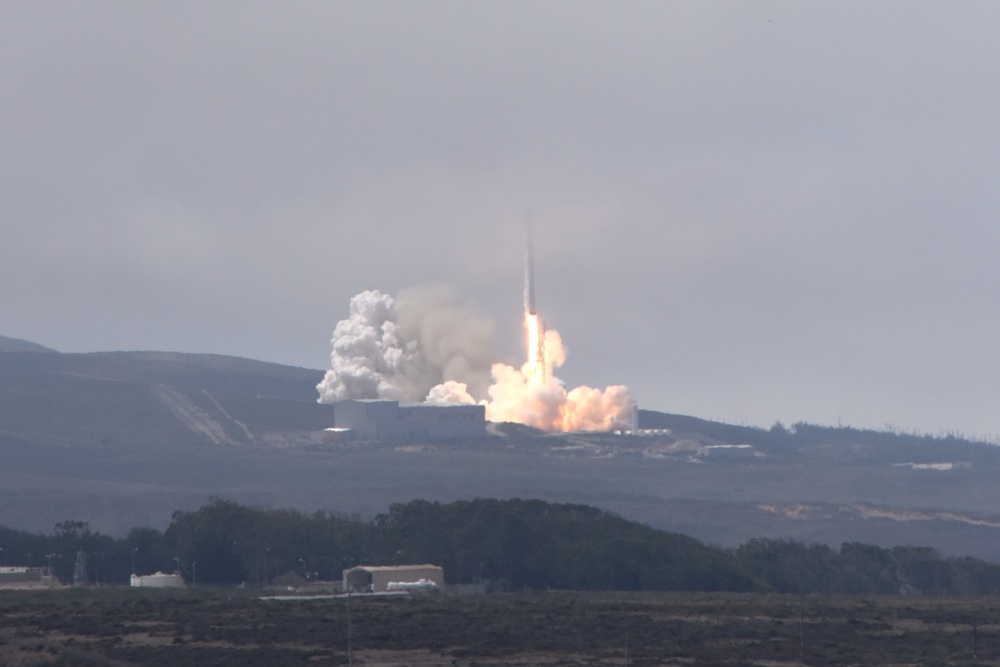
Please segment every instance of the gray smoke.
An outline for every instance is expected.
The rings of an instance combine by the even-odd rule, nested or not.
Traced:
[[[493,358],[493,323],[458,305],[456,292],[447,285],[407,288],[395,298],[377,291],[364,291],[351,299],[349,317],[336,324],[332,340],[331,368],[317,387],[321,404],[349,398],[360,399],[388,398],[406,402],[424,401],[432,389],[446,382],[465,384],[473,397],[485,397],[490,381],[490,365]],[[439,389],[434,398],[441,398]]]

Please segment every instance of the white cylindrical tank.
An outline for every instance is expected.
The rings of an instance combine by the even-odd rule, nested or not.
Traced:
[[[181,588],[185,587],[185,582],[180,574],[170,574],[159,572],[153,574],[140,576],[135,574],[131,575],[130,584],[133,587],[172,588]]]
[[[394,581],[388,582],[386,589],[389,591],[424,591],[437,590],[438,588],[436,583],[427,579],[422,578],[414,582],[398,582]]]

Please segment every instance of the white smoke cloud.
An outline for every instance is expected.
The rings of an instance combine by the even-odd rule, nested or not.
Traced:
[[[504,363],[493,363],[492,323],[458,306],[455,290],[439,286],[404,289],[397,299],[377,291],[366,291],[351,299],[349,318],[336,324],[332,341],[331,368],[317,387],[322,404],[348,398],[384,398],[410,402],[485,405],[487,420],[523,423],[547,431],[604,431],[631,427],[633,399],[625,386],[608,386],[604,391],[584,386],[568,390],[552,372],[566,361],[566,353],[558,331],[544,331],[544,375],[538,376],[530,362],[518,369]]]
[[[434,379],[433,384],[450,381],[464,383],[473,396],[484,397],[490,381],[489,369],[495,358],[493,342],[494,325],[491,320],[460,306],[456,290],[445,285],[406,288],[401,291],[397,300],[397,322],[400,336],[407,341],[415,341],[424,365],[421,373],[424,385]],[[423,398],[429,390],[421,385],[422,393],[418,398]]]
[[[476,404],[475,399],[470,395],[466,384],[449,380],[432,388],[429,392],[424,402],[429,404],[440,405],[471,404]]]
[[[317,387],[321,404],[349,398],[360,399],[385,398],[408,402],[422,401],[433,387],[447,381],[463,383],[470,391],[484,394],[489,382],[489,369],[492,356],[492,322],[457,306],[455,291],[445,285],[405,289],[397,299],[377,291],[364,291],[351,299],[349,317],[336,325],[332,339],[331,368]]]

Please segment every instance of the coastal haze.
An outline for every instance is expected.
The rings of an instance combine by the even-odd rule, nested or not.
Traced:
[[[369,289],[395,295],[414,285],[448,283],[465,306],[493,322],[497,362],[523,362],[522,253],[525,221],[533,222],[537,310],[567,344],[567,361],[558,374],[570,387],[625,385],[640,407],[769,429],[777,421],[992,437],[998,433],[997,263],[998,55],[996,3],[760,3],[721,6],[697,2],[631,3],[625,8],[596,2],[360,3],[302,2],[290,7],[252,3],[82,4],[57,1],[0,5],[0,81],[6,101],[0,131],[0,210],[5,234],[0,249],[0,333],[66,352],[157,350],[235,355],[321,371],[329,367],[331,333],[354,295]]]

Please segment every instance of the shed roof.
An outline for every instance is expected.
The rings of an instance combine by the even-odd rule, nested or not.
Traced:
[[[443,569],[439,566],[430,564],[412,564],[410,565],[395,565],[387,566],[361,565],[350,568],[349,571],[354,570],[381,571],[407,571],[433,569]]]

